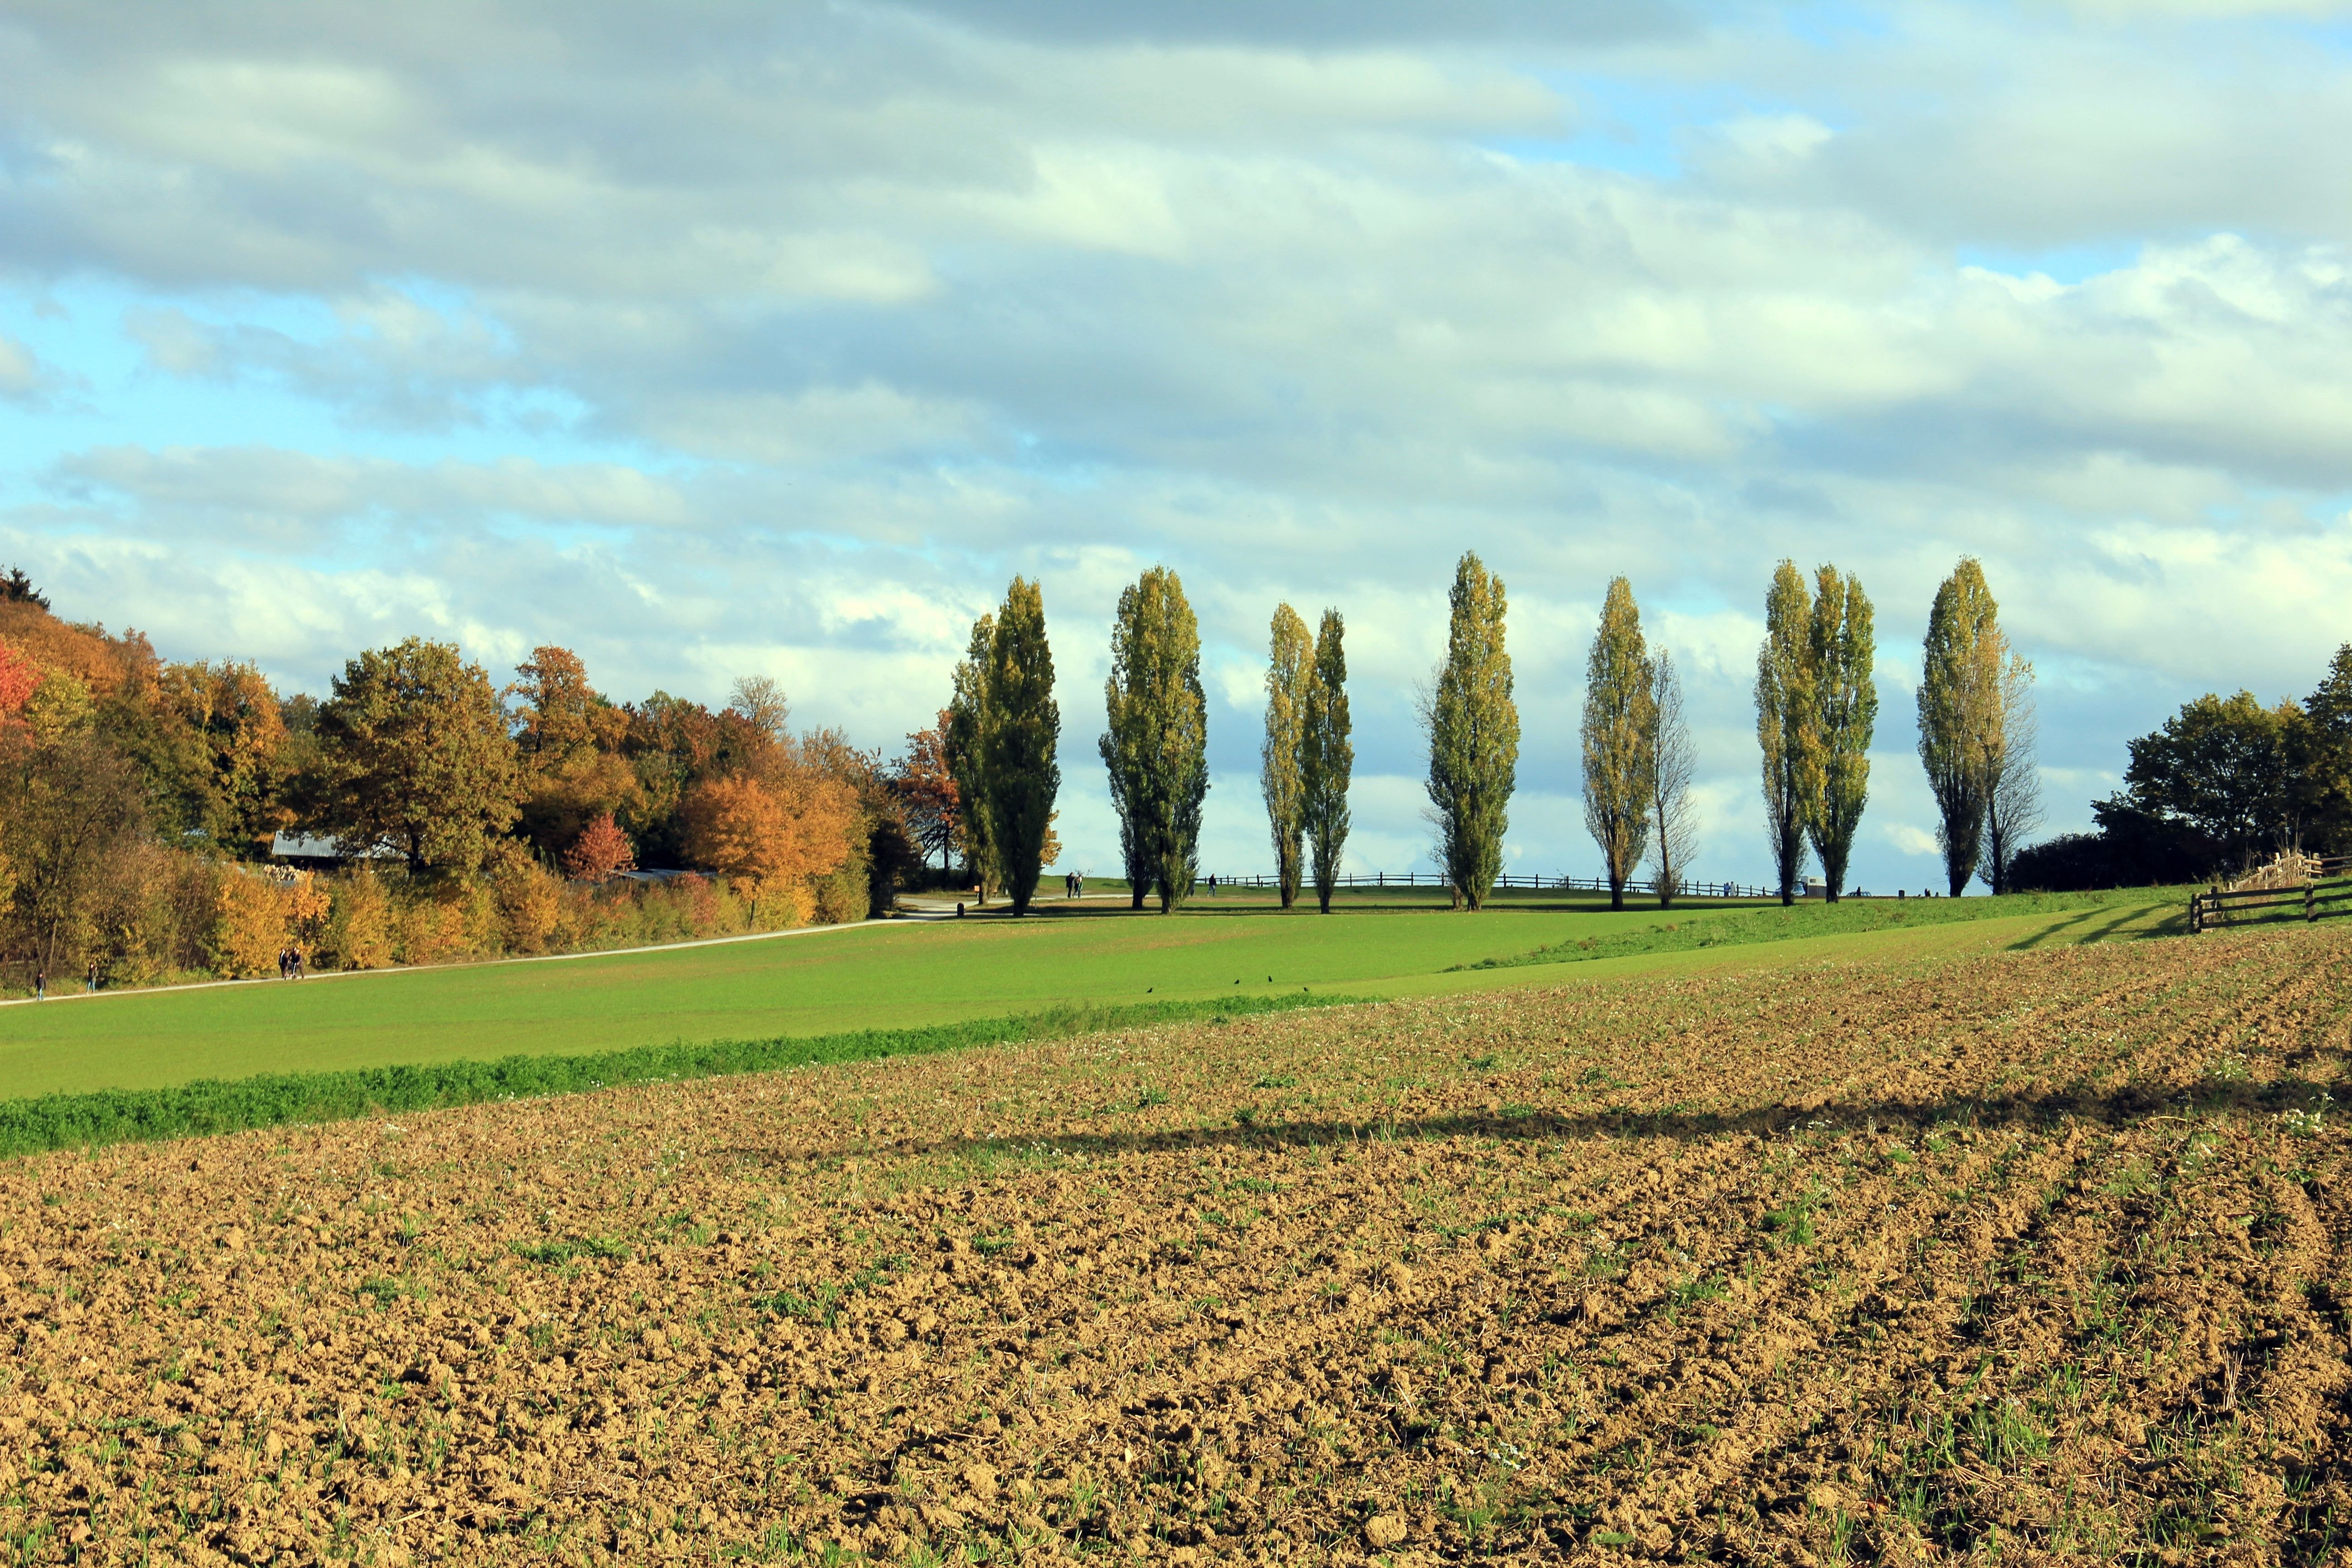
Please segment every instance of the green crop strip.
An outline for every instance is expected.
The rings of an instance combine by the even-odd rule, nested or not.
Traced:
[[[913,1028],[866,1030],[824,1036],[669,1044],[583,1055],[517,1055],[492,1061],[458,1061],[337,1071],[263,1075],[232,1081],[204,1080],[162,1089],[58,1093],[0,1102],[0,1159],[56,1150],[156,1141],[579,1092],[634,1084],[689,1079],[1045,1040],[1121,1029],[1319,1008],[1361,1001],[1347,995],[1301,994],[1105,1006],[1076,1006]]]
[[[1477,971],[1928,927],[2022,915],[2077,913],[2084,918],[2059,930],[2060,941],[2185,932],[2188,890],[2136,889],[2109,892],[2012,895],[1999,898],[1871,899],[1705,914],[1699,920],[1664,910],[1659,918],[1638,928],[1612,931],[1516,954],[1453,965],[1444,973]],[[2122,916],[2176,903],[2180,909],[2163,921],[2120,920],[2103,923],[2095,918],[2105,910]]]

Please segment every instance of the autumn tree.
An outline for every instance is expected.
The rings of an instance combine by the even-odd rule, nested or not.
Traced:
[[[954,670],[952,698],[943,723],[943,755],[959,799],[958,837],[980,901],[984,903],[992,889],[1003,885],[985,774],[985,737],[989,721],[989,673],[993,659],[996,617],[992,614],[983,616],[974,624],[966,657]]]
[[[955,778],[948,764],[944,736],[951,720],[948,710],[940,710],[936,727],[907,734],[908,748],[894,769],[890,783],[898,796],[908,836],[921,856],[939,855],[942,875],[946,873],[949,853],[958,841],[960,796]]]
[[[1271,623],[1270,662],[1265,679],[1267,697],[1261,755],[1261,785],[1275,851],[1280,908],[1286,910],[1295,905],[1301,879],[1305,800],[1303,741],[1314,662],[1314,645],[1304,622],[1287,603],[1278,605]]]
[[[1944,856],[1950,895],[1959,896],[1975,872],[1982,851],[1986,819],[2003,753],[2002,675],[2008,650],[1995,603],[1978,561],[1964,557],[1935,595],[1923,650],[1922,677],[1917,692],[1919,752],[1938,812],[1937,841]]]
[[[1518,726],[1510,659],[1505,645],[1507,605],[1506,587],[1472,552],[1463,554],[1449,596],[1449,625],[1446,653],[1423,701],[1421,716],[1429,744],[1427,793],[1439,840],[1439,853],[1457,906],[1480,910],[1499,870],[1518,748]]]
[[[0,858],[15,880],[13,908],[23,950],[41,967],[54,975],[99,941],[102,904],[116,864],[139,844],[146,826],[145,805],[137,772],[104,738],[86,729],[38,746],[16,736],[0,746]]]
[[[167,721],[161,728],[156,752],[171,758],[168,766],[150,769],[151,788],[173,797],[162,808],[186,832],[200,832],[214,844],[245,857],[263,851],[273,834],[292,820],[285,801],[293,764],[282,703],[260,671],[250,663],[222,662],[165,665],[159,674],[156,704]]]
[[[1107,730],[1098,742],[1122,825],[1122,851],[1128,860],[1133,906],[1139,908],[1145,888],[1156,886],[1162,913],[1170,912],[1188,896],[1195,872],[1202,803],[1209,785],[1206,758],[1205,699],[1199,674],[1200,643],[1197,624],[1176,573],[1155,565],[1122,592],[1114,623],[1110,672],[1106,687]]]
[[[1053,695],[1054,672],[1039,584],[1016,576],[997,613],[987,671],[986,721],[982,740],[991,833],[1014,915],[1025,914],[1041,875],[1058,789],[1059,710]]]
[[[1320,913],[1328,914],[1350,826],[1349,794],[1353,756],[1342,616],[1337,609],[1326,608],[1316,637],[1300,740],[1301,822],[1309,848]]]
[[[388,845],[403,854],[411,871],[471,872],[481,864],[487,838],[509,827],[519,815],[521,781],[500,700],[479,665],[465,663],[456,646],[410,638],[394,647],[364,652],[348,662],[317,720],[328,774],[314,825],[333,836],[346,855],[361,855]]]
[[[593,690],[579,656],[562,647],[542,646],[515,669],[518,678],[506,693],[514,705],[515,735],[525,790],[519,819],[525,837],[544,854],[565,854],[590,824],[601,817],[637,816],[647,800],[645,786],[623,750],[630,733],[630,714]]]
[[[696,864],[719,874],[751,907],[756,923],[761,903],[799,893],[808,882],[840,869],[853,855],[858,817],[856,792],[846,782],[804,767],[789,767],[767,780],[745,771],[717,775],[699,781],[685,797],[686,841]]]
[[[606,813],[592,820],[576,837],[562,858],[565,868],[572,878],[601,882],[622,871],[633,870],[635,867],[635,849],[627,835],[619,826],[613,813]]]
[[[1649,803],[1652,884],[1662,908],[1670,908],[1686,877],[1696,850],[1697,816],[1691,791],[1696,776],[1696,760],[1678,672],[1669,651],[1662,648],[1653,661],[1652,699],[1656,742]]]
[[[1869,761],[1876,709],[1873,608],[1857,578],[1824,564],[1817,572],[1809,649],[1813,719],[1805,784],[1807,832],[1822,866],[1828,901],[1837,901],[1845,884],[1852,848],[1867,800]]]
[[[1776,570],[1766,605],[1766,635],[1759,655],[1755,696],[1768,829],[1779,891],[1784,905],[1792,904],[1804,863],[1807,809],[1818,747],[1811,661],[1812,605],[1802,577],[1790,561],[1783,559]]]
[[[1654,666],[1648,656],[1629,581],[1622,575],[1610,583],[1599,626],[1589,653],[1581,731],[1582,789],[1586,826],[1602,850],[1613,910],[1624,908],[1624,889],[1647,849],[1656,781],[1656,716]]]

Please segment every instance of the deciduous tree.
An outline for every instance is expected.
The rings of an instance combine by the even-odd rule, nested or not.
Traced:
[[[2300,706],[2290,700],[2268,707],[2244,690],[2226,699],[2209,693],[2188,703],[2156,731],[2131,741],[2125,778],[2127,804],[2151,817],[2180,825],[2203,838],[2223,866],[2239,866],[2294,843],[2297,824],[2294,758],[2295,731],[2307,722]]]
[[[103,738],[86,729],[37,746],[17,736],[0,757],[0,858],[15,871],[14,910],[20,939],[16,945],[53,975],[98,941],[97,920],[113,863],[139,842],[145,825],[145,805],[136,772]]]
[[[1026,914],[1042,871],[1058,785],[1058,707],[1053,696],[1054,670],[1038,584],[1016,576],[997,615],[988,673],[987,721],[982,741],[992,834],[1014,914]]]
[[[1581,730],[1582,792],[1586,825],[1602,851],[1614,910],[1624,908],[1624,890],[1647,849],[1656,786],[1655,671],[1647,651],[1629,580],[1620,575],[1610,583],[1598,628],[1589,652]]]
[[[1202,805],[1208,786],[1204,695],[1199,674],[1200,640],[1196,622],[1176,573],[1155,565],[1122,593],[1114,624],[1110,674],[1105,689],[1108,728],[1098,743],[1122,823],[1122,844],[1137,908],[1146,886],[1156,886],[1162,912],[1170,912],[1189,895],[1195,872]]]
[[[566,854],[590,824],[600,817],[639,816],[647,800],[644,783],[624,751],[631,732],[630,713],[606,700],[590,686],[583,661],[568,648],[542,645],[516,671],[519,679],[508,688],[507,696],[515,702],[515,732],[524,787],[520,820],[524,836],[544,855]]]
[[[1804,862],[1807,802],[1817,769],[1811,640],[1812,605],[1802,578],[1791,561],[1783,559],[1776,570],[1766,605],[1766,637],[1759,650],[1755,691],[1768,833],[1780,894],[1785,906],[1792,903]]]
[[[2042,818],[2038,757],[2038,717],[2032,693],[2033,669],[2029,662],[2012,652],[2001,673],[2002,742],[1987,802],[1983,854],[1984,874],[1996,896],[2015,890],[2011,867]]]
[[[760,903],[801,889],[806,883],[839,869],[852,855],[858,819],[855,791],[845,782],[805,769],[796,769],[767,781],[745,772],[717,775],[698,783],[686,797],[687,843],[698,865],[719,873],[751,907],[756,921]]]
[[[1310,847],[1319,911],[1327,915],[1343,863],[1344,848],[1350,826],[1349,793],[1353,756],[1342,616],[1336,608],[1326,608],[1317,634],[1301,741],[1302,826]]]
[[[579,834],[562,861],[572,878],[601,882],[622,871],[635,869],[635,847],[610,812],[593,819]]]
[[[1431,746],[1427,792],[1439,840],[1439,854],[1458,907],[1479,910],[1499,873],[1518,747],[1518,725],[1510,658],[1506,647],[1507,595],[1502,581],[1487,571],[1474,552],[1463,554],[1450,592],[1447,650],[1420,714]]]
[[[1872,606],[1857,578],[1826,564],[1818,569],[1811,616],[1810,652],[1813,721],[1805,773],[1806,828],[1822,868],[1828,900],[1837,902],[1845,885],[1852,848],[1867,800],[1869,760],[1877,701],[1874,682],[1874,638]]]
[[[2000,769],[2003,733],[2001,679],[2008,645],[1998,622],[1998,608],[1976,559],[1963,558],[1936,593],[1923,650],[1922,679],[1917,691],[1919,752],[1938,812],[1937,840],[1945,859],[1949,893],[1958,897],[1975,872],[1982,849],[1986,816]]]
[[[522,784],[500,700],[479,665],[465,663],[456,647],[412,637],[390,648],[370,650],[349,661],[317,720],[328,775],[316,826],[335,837],[344,854],[363,854],[389,845],[403,854],[411,871],[470,872],[481,864],[487,837],[507,829],[517,818]]]
[[[960,794],[948,763],[944,735],[951,721],[948,710],[940,710],[937,727],[908,733],[907,749],[893,772],[890,784],[899,799],[908,836],[922,856],[939,855],[944,875],[950,852],[958,842]]]
[[[1663,908],[1670,908],[1688,873],[1696,851],[1698,823],[1690,793],[1697,773],[1696,752],[1687,721],[1679,676],[1669,650],[1661,648],[1653,662],[1652,701],[1655,717],[1656,752],[1650,802],[1652,886]]]
[[[1314,666],[1315,646],[1304,622],[1286,602],[1276,606],[1270,627],[1270,662],[1265,679],[1267,697],[1261,755],[1261,785],[1275,851],[1280,908],[1286,910],[1294,906],[1300,883],[1306,800],[1303,744]]]

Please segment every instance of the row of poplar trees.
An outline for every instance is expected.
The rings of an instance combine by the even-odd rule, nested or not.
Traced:
[[[1876,710],[1873,607],[1857,577],[1823,564],[1811,582],[1784,559],[1769,588],[1755,690],[1769,832],[1781,899],[1792,901],[1809,851],[1820,860],[1830,900],[1840,897],[1866,802]],[[2031,666],[2010,647],[1979,562],[1965,558],[1939,588],[1930,614],[1918,693],[1919,751],[1939,813],[1938,839],[1954,896],[1979,871],[2001,893],[2011,860],[2040,820]],[[1202,811],[1209,783],[1199,627],[1176,572],[1154,566],[1121,593],[1115,622],[1100,752],[1120,826],[1122,859],[1135,908],[1155,894],[1163,913],[1182,903],[1195,882]],[[1647,862],[1649,884],[1664,906],[1685,886],[1697,826],[1691,793],[1696,767],[1678,672],[1668,651],[1650,652],[1628,579],[1612,580],[1588,658],[1580,754],[1585,823],[1602,852],[1614,908]],[[961,800],[965,848],[984,889],[1002,887],[1017,913],[1034,897],[1059,782],[1052,665],[1038,585],[1016,577],[999,610],[976,622],[967,657],[958,667],[942,740]],[[1446,654],[1417,706],[1429,745],[1428,800],[1441,862],[1457,905],[1479,909],[1500,875],[1519,742],[1503,582],[1465,552],[1450,591]],[[1349,834],[1352,756],[1342,615],[1327,608],[1316,632],[1286,603],[1273,615],[1261,775],[1283,908],[1292,908],[1310,871],[1320,908],[1328,913]]]
[[[1868,795],[1869,754],[1877,713],[1873,607],[1857,577],[1823,564],[1810,585],[1792,562],[1782,561],[1773,575],[1755,690],[1768,820],[1780,895],[1791,903],[1810,850],[1820,860],[1829,900],[1841,896]],[[2010,864],[2041,819],[2032,667],[2011,648],[1979,563],[1965,557],[1939,588],[1930,613],[1917,696],[1919,752],[1938,811],[1937,838],[1953,896],[1980,873],[1997,894],[2007,890]],[[1649,650],[1629,581],[1612,581],[1588,658],[1581,732],[1582,797],[1587,826],[1601,850],[1614,908],[1647,862],[1649,884],[1664,906],[1685,885],[1698,826],[1691,795],[1696,767],[1679,676],[1669,652]],[[1457,903],[1478,909],[1499,876],[1519,731],[1505,637],[1507,598],[1502,582],[1466,552],[1451,590],[1447,653],[1420,707],[1431,754],[1427,789],[1442,863]]]
[[[1181,903],[1195,883],[1202,809],[1208,788],[1205,698],[1199,675],[1199,630],[1177,573],[1155,566],[1122,593],[1116,616],[1106,697],[1108,725],[1098,745],[1119,823],[1122,858],[1134,908],[1155,894],[1163,913]],[[1352,763],[1342,615],[1327,608],[1316,634],[1286,602],[1273,616],[1261,784],[1272,830],[1282,908],[1293,908],[1309,866],[1322,912],[1328,912],[1349,826],[1348,796]]]
[[[1586,824],[1603,853],[1614,907],[1620,908],[1646,857],[1661,902],[1669,904],[1685,875],[1697,825],[1689,793],[1696,769],[1677,672],[1668,653],[1649,654],[1628,580],[1612,580],[1588,659],[1581,741],[1582,793]],[[1504,583],[1472,552],[1461,557],[1450,593],[1447,650],[1418,708],[1429,747],[1428,800],[1440,858],[1456,906],[1479,910],[1500,875],[1520,734],[1511,662],[1506,645],[1507,594]]]
[[[1822,565],[1811,589],[1792,562],[1781,562],[1770,587],[1755,689],[1768,828],[1782,901],[1791,900],[1809,846],[1820,861],[1828,899],[1838,899],[1867,796],[1870,748],[1876,713],[1871,605],[1857,578]],[[1938,813],[1937,840],[1952,897],[1980,873],[1996,894],[2009,890],[2009,870],[2025,838],[2042,821],[2032,666],[2011,649],[1979,561],[1964,557],[1939,587],[1930,610],[1917,693],[1918,750]]]
[[[1108,726],[1098,743],[1119,821],[1122,858],[1135,908],[1155,894],[1164,913],[1185,900],[1196,879],[1202,809],[1209,784],[1199,627],[1176,572],[1155,566],[1122,592],[1116,615],[1105,699]],[[1026,912],[1039,879],[1060,774],[1054,756],[1060,726],[1038,585],[1016,577],[1000,608],[975,624],[966,658],[958,665],[942,732],[946,765],[957,786],[963,847],[983,892],[1001,888],[1016,913]],[[1348,793],[1352,763],[1341,615],[1327,609],[1316,636],[1286,603],[1275,615],[1263,774],[1286,909],[1296,902],[1304,867],[1311,863],[1320,907],[1328,913],[1349,829]]]

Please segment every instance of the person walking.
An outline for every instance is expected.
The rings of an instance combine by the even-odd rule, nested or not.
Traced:
[[[289,949],[289,960],[291,977],[298,982],[304,977],[305,958],[303,950],[297,946]]]
[[[35,999],[37,1001],[46,999],[46,974],[44,970],[37,968],[34,979]]]
[[[97,963],[92,959],[89,963],[86,977],[86,994],[95,994],[99,987],[99,974]]]

